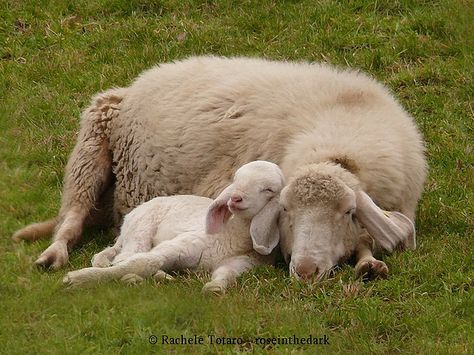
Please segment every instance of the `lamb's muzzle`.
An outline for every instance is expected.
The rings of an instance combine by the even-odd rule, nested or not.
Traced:
[[[277,220],[279,211],[278,204],[278,195],[284,185],[282,173],[277,165],[264,161],[255,161],[247,164],[238,169],[234,176],[232,184],[225,188],[215,200],[194,196],[176,196],[156,198],[138,207],[126,216],[120,235],[115,245],[94,256],[92,262],[94,267],[75,271],[68,273],[64,279],[64,283],[72,286],[92,282],[120,279],[129,282],[135,282],[154,275],[155,279],[163,279],[162,273],[184,269],[200,269],[213,271],[212,281],[205,286],[206,291],[223,293],[238,275],[256,265],[272,262],[274,256],[268,256],[278,243]],[[238,202],[243,204],[245,208],[231,208],[237,190],[240,197]],[[186,221],[188,227],[181,226]],[[163,235],[164,231],[173,235]]]

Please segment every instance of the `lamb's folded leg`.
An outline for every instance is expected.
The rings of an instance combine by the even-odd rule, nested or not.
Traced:
[[[363,232],[360,238],[359,244],[356,250],[356,256],[357,262],[355,268],[355,272],[357,277],[364,277],[370,279],[374,279],[378,277],[387,278],[388,274],[388,268],[386,264],[382,261],[376,259],[373,255],[373,239],[367,232]]]
[[[137,254],[120,264],[109,267],[102,268],[100,267],[91,267],[69,272],[63,279],[63,283],[70,285],[79,285],[92,282],[102,282],[117,279],[119,279],[128,274],[135,274],[144,278],[151,276],[161,269],[163,262],[163,257],[149,252]]]
[[[91,258],[91,263],[93,267],[100,267],[102,268],[111,266],[114,259],[120,252],[121,254],[124,239],[124,235],[120,234],[117,239],[114,245],[106,248],[100,252],[94,255],[92,259]]]
[[[261,263],[260,261],[253,257],[248,255],[242,255],[228,258],[223,261],[214,271],[211,278],[211,281],[205,284],[202,292],[218,294],[224,294],[228,286],[236,281],[237,277]]]
[[[78,285],[91,282],[99,282],[120,279],[128,274],[135,274],[143,278],[149,277],[155,274],[160,270],[179,270],[193,268],[199,264],[203,250],[204,244],[193,235],[188,236],[184,235],[171,240],[165,241],[154,248],[149,252],[136,254],[119,264],[104,268],[92,267],[70,272],[64,277],[63,282],[69,285]]]
[[[116,255],[120,252],[120,248],[118,248],[115,244],[114,246],[108,247],[96,254],[95,254],[91,260],[91,263],[93,267],[101,267],[99,268],[109,267],[112,263],[112,262]]]
[[[152,250],[152,242],[154,231],[153,229],[148,230],[144,231],[143,230],[138,233],[136,229],[131,228],[127,225],[123,225],[122,228],[121,233],[115,245],[116,249],[118,249],[118,253],[116,254],[111,262],[112,265],[117,265],[129,259],[135,255],[142,253],[146,253]]]

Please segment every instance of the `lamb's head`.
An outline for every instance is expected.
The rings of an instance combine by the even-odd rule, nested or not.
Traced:
[[[276,164],[265,161],[253,161],[242,166],[235,172],[232,184],[225,188],[209,207],[206,223],[206,229],[209,234],[218,233],[232,215],[250,222],[250,233],[255,251],[267,256],[279,242],[279,235],[277,222],[280,210],[279,201],[279,194],[285,184],[282,172]]]
[[[367,194],[361,190],[357,177],[338,164],[330,163],[320,163],[307,166],[299,170],[281,193],[280,200],[282,211],[280,218],[281,248],[286,261],[290,263],[290,274],[296,278],[307,279],[313,277],[320,277],[330,270],[342,259],[351,255],[357,245],[362,226],[366,228],[369,233],[384,247],[383,242],[387,238],[392,242],[396,239],[403,241],[410,237],[414,238],[414,227],[412,222],[406,217],[400,213],[394,212],[387,213],[376,206]]]

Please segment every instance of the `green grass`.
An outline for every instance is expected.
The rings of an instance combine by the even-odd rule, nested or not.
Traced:
[[[0,206],[0,353],[69,353],[230,352],[247,351],[309,352],[402,353],[470,353],[474,347],[473,237],[474,215],[473,49],[472,22],[474,7],[468,0],[423,1],[409,0],[374,1],[362,0],[332,1],[148,1],[144,0],[54,1],[0,1]],[[59,207],[64,166],[78,130],[79,115],[94,93],[111,87],[127,85],[141,71],[157,63],[205,53],[209,54],[262,56],[277,59],[323,61],[346,67],[360,68],[386,83],[418,122],[426,140],[430,173],[418,213],[418,250],[384,257],[390,269],[390,279],[362,284],[354,280],[351,267],[345,265],[333,278],[308,286],[288,278],[285,269],[261,268],[244,276],[224,298],[207,297],[200,294],[205,276],[185,276],[177,282],[157,285],[150,281],[133,288],[115,282],[72,292],[60,284],[65,271],[88,265],[91,256],[109,242],[110,235],[97,233],[86,236],[83,246],[72,253],[69,266],[56,273],[44,273],[31,265],[49,241],[18,245],[9,240],[12,233],[23,225],[55,215]],[[254,337],[329,336],[330,345],[255,345]],[[189,346],[151,345],[148,341],[150,334],[180,336],[204,335],[206,345]],[[247,339],[244,345],[209,345],[207,334]]]

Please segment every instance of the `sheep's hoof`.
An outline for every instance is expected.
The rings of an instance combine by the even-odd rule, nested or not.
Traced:
[[[91,263],[93,267],[96,267],[103,268],[108,267],[112,265],[111,261],[106,257],[102,255],[97,254],[92,258]]]
[[[143,282],[144,279],[140,276],[136,274],[130,273],[131,274],[127,274],[122,277],[121,280],[122,281],[126,283],[131,285]]]
[[[154,280],[158,282],[162,281],[171,280],[169,281],[174,280],[174,277],[167,273],[162,270],[158,270],[153,276]]]
[[[223,295],[225,294],[225,287],[221,283],[214,281],[210,281],[203,286],[202,292],[206,294]]]
[[[37,266],[45,268],[50,268],[56,270],[60,268],[66,264],[68,260],[68,252],[66,243],[60,242],[57,241],[50,245],[40,256],[35,262]]]
[[[30,239],[30,234],[25,231],[26,227],[22,229],[17,231],[13,234],[12,239],[14,241],[18,243],[24,240],[27,241]]]
[[[378,278],[387,279],[389,270],[387,266],[383,261],[378,260],[374,260],[364,261],[364,260],[358,262],[355,268],[356,276],[366,280],[373,280]]]

